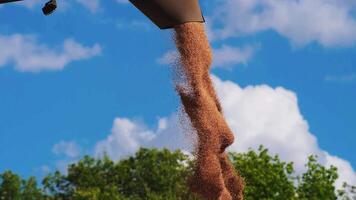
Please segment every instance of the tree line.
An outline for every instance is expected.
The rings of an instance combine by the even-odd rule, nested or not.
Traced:
[[[66,174],[57,171],[47,175],[38,183],[35,177],[24,179],[9,170],[0,174],[0,200],[200,200],[199,196],[192,194],[187,187],[187,178],[193,173],[194,161],[180,151],[170,151],[166,149],[153,149],[141,148],[135,155],[115,162],[107,156],[101,159],[86,156],[76,163],[69,165]],[[333,186],[338,177],[337,167],[326,167],[318,163],[316,156],[310,156],[306,165],[306,172],[301,175],[297,176],[293,168],[293,163],[284,162],[276,155],[270,155],[267,149],[262,146],[257,150],[250,150],[245,153],[230,153],[230,159],[235,167],[245,180],[246,184],[244,194],[246,200],[333,200],[337,199],[346,200],[356,200],[356,187],[345,183],[341,189],[337,189]]]

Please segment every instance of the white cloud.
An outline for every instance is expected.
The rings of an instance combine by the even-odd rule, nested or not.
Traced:
[[[109,155],[112,159],[117,160],[121,159],[134,153],[141,147],[149,147],[168,148],[172,150],[178,149],[184,147],[184,149],[192,149],[191,145],[181,130],[181,128],[178,124],[178,119],[176,115],[173,115],[167,118],[160,118],[158,121],[158,126],[156,130],[150,130],[143,124],[139,122],[136,122],[126,118],[115,118],[113,126],[111,132],[107,138],[97,143],[95,149],[95,156],[100,157],[105,154]]]
[[[62,155],[66,157],[73,158],[77,158],[80,154],[80,148],[78,144],[76,142],[72,141],[60,141],[60,142],[54,145],[52,149],[52,151],[54,154],[59,156]]]
[[[214,61],[213,66],[216,67],[220,67],[224,68],[234,66],[232,65],[242,64],[246,65],[250,59],[251,59],[255,52],[256,52],[257,48],[256,46],[249,45],[241,48],[229,46],[230,45],[224,45],[220,48],[216,49],[214,49]]]
[[[301,114],[298,107],[296,94],[281,87],[273,88],[266,85],[252,86],[242,88],[230,81],[222,81],[215,77],[213,78],[224,109],[226,118],[233,131],[238,134],[236,135],[237,141],[230,148],[237,151],[245,151],[250,147],[257,148],[260,144],[264,144],[273,153],[279,153],[283,159],[294,161],[300,170],[306,162],[308,156],[312,154],[320,154],[316,139],[309,131],[308,125]]]
[[[228,0],[222,2],[216,9],[215,15],[211,16],[212,24],[222,28],[215,28],[213,34],[215,39],[219,38],[221,39],[249,34],[253,34],[262,31],[269,30],[273,30],[286,37],[291,40],[294,45],[301,46],[315,41],[324,46],[344,46],[356,44],[356,19],[352,13],[355,9],[355,4],[348,0],[252,0]]]
[[[55,166],[54,168],[64,174],[67,174],[68,165],[78,162],[78,160],[81,155],[81,147],[74,141],[64,141],[62,140],[53,146],[52,151],[56,156],[60,156],[62,158],[55,161]]]
[[[87,59],[94,56],[101,54],[101,48],[99,44],[96,44],[91,47],[86,47],[72,39],[67,39],[64,41],[61,49],[55,48],[49,48],[47,45],[39,43],[35,37],[30,35],[15,34],[7,36],[5,35],[0,35],[0,67],[10,63],[13,63],[15,67],[18,71],[27,72],[37,72],[45,70],[60,70],[62,69],[71,62],[79,60]]]
[[[288,161],[294,161],[297,172],[302,172],[308,156],[313,154],[318,156],[321,163],[327,166],[332,164],[339,168],[340,178],[337,183],[337,187],[341,187],[343,181],[347,181],[352,184],[356,185],[356,174],[349,162],[336,157],[323,150],[318,146],[317,139],[310,131],[308,123],[303,117],[299,109],[298,104],[297,97],[295,93],[282,87],[272,88],[266,85],[250,86],[243,88],[230,81],[222,81],[216,77],[213,78],[224,109],[226,118],[231,128],[236,135],[237,141],[231,146],[231,150],[242,152],[247,150],[250,147],[257,148],[259,144],[264,144],[273,154],[279,154],[282,159]]]
[[[346,181],[351,184],[356,185],[356,175],[349,162],[340,158],[331,155],[318,146],[317,139],[309,130],[308,124],[300,112],[298,105],[297,97],[295,93],[282,87],[272,88],[268,85],[250,86],[243,88],[231,81],[223,81],[214,76],[213,79],[224,109],[224,114],[231,128],[235,134],[236,142],[228,149],[239,152],[246,152],[250,147],[255,148],[262,144],[269,149],[272,154],[279,154],[282,159],[286,161],[294,161],[297,173],[300,173],[305,169],[304,165],[307,161],[308,156],[313,154],[318,156],[321,163],[327,166],[332,164],[339,168],[340,177],[336,185],[340,187],[342,182]],[[99,142],[96,147],[96,155],[101,155],[105,152],[114,159],[119,159],[134,152],[141,146],[152,147],[166,147],[172,149],[182,148],[191,151],[195,140],[192,134],[185,134],[182,132],[189,133],[189,127],[186,132],[181,128],[177,115],[173,115],[167,118],[160,118],[157,130],[150,130],[140,123],[135,122],[128,119],[119,118],[115,120],[111,134],[104,140]],[[188,135],[193,137],[187,139]]]
[[[231,68],[232,66],[241,64],[246,65],[248,62],[253,56],[258,49],[259,47],[256,45],[247,45],[241,48],[228,45],[223,45],[219,48],[214,48],[213,51],[213,62],[212,66],[214,67],[225,68]],[[176,50],[169,50],[163,55],[161,57],[157,59],[157,63],[163,65],[170,65],[175,63],[178,62],[178,57],[179,55]]]
[[[80,157],[82,154],[82,149],[80,145],[79,145],[74,141],[67,141],[61,140],[61,141],[52,146],[52,153],[58,158],[50,165],[44,165],[35,169],[35,172],[41,174],[39,175],[44,176],[54,171],[55,170],[59,170],[61,173],[66,175],[68,172],[68,168],[70,164],[76,163],[79,161]]]
[[[133,122],[128,119],[122,118],[116,118],[111,133],[105,140],[99,142],[96,146],[96,155],[99,155],[103,153],[106,153],[116,160],[123,156],[131,154],[135,152],[139,147],[144,145],[148,142],[151,141],[154,136],[154,133],[138,123]]]

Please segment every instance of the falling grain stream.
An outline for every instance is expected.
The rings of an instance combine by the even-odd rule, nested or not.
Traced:
[[[185,111],[189,117],[192,127],[197,132],[198,144],[196,148],[196,166],[194,175],[189,179],[188,183],[192,192],[199,194],[205,199],[210,200],[243,200],[242,190],[244,185],[242,178],[236,173],[224,150],[234,142],[234,136],[223,116],[222,109],[211,80],[209,71],[212,63],[212,54],[210,46],[206,36],[203,23],[193,22],[189,22],[175,27],[174,39],[179,53],[179,62],[178,66],[181,73],[178,75],[184,76],[185,84],[177,83],[175,86],[180,97]]]

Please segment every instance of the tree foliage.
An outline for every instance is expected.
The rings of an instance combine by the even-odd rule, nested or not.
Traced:
[[[268,154],[268,150],[261,146],[257,152],[250,150],[246,154],[242,154],[230,153],[230,157],[236,169],[238,169],[241,174],[245,179],[246,185],[245,192],[244,190],[246,200],[267,199],[279,200],[294,199],[295,197],[295,189],[293,181],[293,164],[280,161],[279,156],[273,156],[273,157]]]
[[[299,199],[306,200],[316,200],[320,199],[327,200],[337,199],[334,184],[338,177],[337,168],[332,166],[328,169],[318,163],[315,156],[310,156],[309,161],[306,166],[307,166],[307,172],[303,174],[301,178],[298,179],[299,183],[298,187],[297,192]]]
[[[31,177],[27,180],[23,180],[19,176],[15,174],[10,171],[5,171],[4,173],[0,174],[0,199],[3,200],[42,200],[44,196],[41,190],[38,186],[35,178]]]
[[[192,174],[193,162],[188,156],[179,151],[174,151],[142,148],[135,155],[114,163],[108,156],[98,159],[87,156],[78,162],[69,166],[66,174],[57,171],[43,178],[41,188],[34,177],[25,180],[10,171],[6,171],[0,175],[0,200],[139,200],[143,199],[156,200],[199,200],[196,196],[190,193],[186,183],[187,178]],[[300,176],[296,176],[293,167],[293,163],[282,162],[277,155],[271,156],[266,148],[261,146],[257,151],[250,150],[246,153],[230,153],[230,159],[235,167],[244,178],[246,183],[245,194],[245,200],[331,200],[335,199],[350,200],[355,199],[356,188],[345,183],[344,188],[336,190],[334,185],[338,176],[336,167],[327,168],[318,163],[316,156],[310,156],[306,168],[306,172]]]

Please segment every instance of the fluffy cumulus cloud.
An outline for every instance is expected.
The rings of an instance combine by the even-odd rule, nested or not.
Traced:
[[[340,187],[343,181],[356,185],[356,174],[349,162],[338,157],[334,156],[323,150],[318,146],[317,139],[309,130],[308,124],[301,114],[298,105],[297,97],[295,93],[282,87],[272,88],[267,85],[250,86],[243,88],[231,81],[223,81],[214,76],[214,82],[222,103],[224,110],[224,114],[229,124],[236,136],[236,142],[228,149],[232,151],[244,152],[251,148],[257,148],[261,143],[265,146],[274,154],[279,154],[283,160],[294,162],[298,173],[302,172],[308,156],[313,154],[318,156],[320,162],[327,166],[332,165],[338,167],[340,176],[336,186]],[[186,117],[180,118],[174,113],[172,116],[160,119],[156,130],[152,130],[145,127],[142,123],[138,123],[129,119],[121,118],[116,118],[111,132],[107,138],[99,142],[96,147],[96,155],[99,156],[105,152],[114,159],[119,159],[133,153],[141,146],[150,147],[165,147],[173,150],[180,148],[191,152],[196,141],[189,128],[184,128],[184,122],[187,122]]]
[[[145,125],[140,122],[136,122],[126,118],[117,118],[114,120],[113,127],[107,138],[97,143],[95,149],[95,154],[98,158],[105,154],[109,155],[112,159],[117,160],[133,154],[141,147],[148,147],[167,148],[173,150],[179,149],[188,150],[193,150],[191,142],[190,144],[189,136],[185,137],[184,132],[179,124],[178,116],[174,114],[169,117],[160,118],[158,121],[158,127],[154,130],[150,130]]]
[[[258,45],[247,45],[243,47],[237,47],[223,44],[221,47],[213,49],[213,67],[222,68],[230,68],[236,65],[242,65],[240,64],[246,65],[250,59],[252,59],[253,56],[259,48]],[[176,63],[178,59],[179,54],[174,50],[169,50],[159,58],[157,59],[157,63],[159,64],[166,65],[170,65]]]
[[[295,162],[296,172],[302,172],[305,164],[309,155],[317,155],[320,162],[327,166],[333,165],[339,168],[340,178],[336,184],[341,187],[343,180],[356,185],[356,174],[351,166],[349,162],[330,154],[319,147],[317,142],[317,138],[309,131],[309,127],[307,122],[303,117],[299,109],[297,97],[295,93],[282,87],[272,88],[266,85],[250,86],[243,88],[230,81],[222,81],[215,76],[214,81],[224,109],[226,118],[230,126],[236,135],[237,141],[229,149],[241,152],[246,151],[249,147],[256,148],[261,144],[265,145],[272,153],[279,154],[283,160]]]
[[[273,30],[285,37],[291,40],[293,44],[299,46],[307,44],[311,42],[317,42],[324,46],[342,46],[351,45],[356,42],[356,19],[353,14],[355,10],[355,2],[347,0],[248,0],[227,0],[220,2],[214,14],[211,18],[212,26],[217,26],[221,28],[213,29],[212,38],[221,39],[249,34],[267,30]]]
[[[274,153],[279,153],[282,158],[296,162],[297,168],[301,168],[306,161],[308,156],[312,154],[320,154],[316,139],[313,135],[309,133],[308,125],[301,115],[298,107],[296,94],[281,87],[273,88],[266,85],[252,86],[242,88],[232,82],[228,81],[224,82],[214,77],[217,90],[221,99],[225,112],[226,119],[237,137],[237,142],[232,145],[231,149],[238,151],[246,151],[249,147],[256,148],[262,143]]]
[[[141,146],[143,146],[150,142],[154,136],[153,131],[149,130],[142,125],[134,122],[128,119],[122,118],[118,118],[114,120],[113,128],[110,135],[104,140],[99,142],[96,146],[96,155],[99,155],[105,153],[111,156],[115,160],[119,159],[124,156],[129,155],[133,153]]]
[[[38,72],[44,70],[61,70],[71,62],[79,60],[87,59],[100,54],[101,52],[101,48],[99,44],[96,44],[91,47],[84,46],[72,39],[66,39],[63,43],[61,48],[57,48],[55,47],[51,48],[44,44],[38,42],[36,37],[29,35],[16,34],[12,35],[0,35],[0,67],[4,66],[10,63],[13,64],[16,70],[24,72]]]

